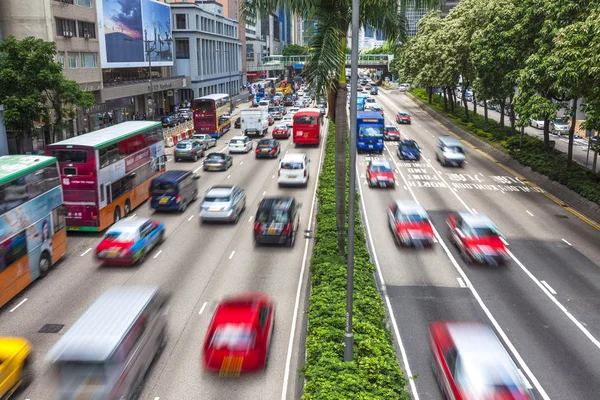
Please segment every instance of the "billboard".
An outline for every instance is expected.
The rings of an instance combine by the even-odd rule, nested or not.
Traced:
[[[172,39],[170,5],[155,0],[97,0],[98,24],[102,68],[118,68],[148,66],[150,60],[154,66],[173,66],[173,47],[174,43]]]

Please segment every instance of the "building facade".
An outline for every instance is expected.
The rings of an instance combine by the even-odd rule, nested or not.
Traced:
[[[233,96],[239,94],[240,88],[244,81],[242,70],[242,53],[237,20],[225,17],[223,5],[215,2],[171,3],[172,20],[176,22],[173,28],[173,35],[175,43],[175,74],[190,77],[190,83],[187,89],[182,91],[183,100],[189,100],[193,98],[215,93],[227,93]]]

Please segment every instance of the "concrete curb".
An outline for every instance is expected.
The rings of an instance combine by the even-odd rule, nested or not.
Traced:
[[[597,204],[587,199],[560,183],[552,180],[546,176],[534,171],[529,167],[523,165],[509,155],[493,147],[460,127],[456,125],[443,115],[422,102],[411,94],[406,92],[407,96],[420,108],[445,127],[451,132],[474,146],[538,186],[551,195],[555,197],[553,200],[566,209],[571,208],[578,211],[592,221],[586,221],[598,229],[600,229],[600,224],[596,221],[600,221],[600,205]]]

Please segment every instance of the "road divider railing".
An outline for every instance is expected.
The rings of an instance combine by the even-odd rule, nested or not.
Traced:
[[[303,399],[349,399],[353,398],[376,399],[410,399],[410,394],[406,389],[407,381],[400,369],[390,331],[386,325],[387,317],[382,297],[377,288],[374,275],[375,267],[370,261],[363,230],[355,229],[354,312],[354,361],[344,362],[344,339],[346,315],[346,261],[339,256],[337,244],[335,183],[335,125],[330,123],[324,161],[317,194],[319,204],[316,220],[315,244],[312,252],[310,294],[307,315],[308,323],[306,339],[306,360],[303,373],[305,379]],[[353,223],[360,227],[360,212]]]
[[[193,121],[186,121],[183,123],[163,130],[164,142],[166,147],[172,147],[176,145],[179,141],[191,138],[194,133]]]

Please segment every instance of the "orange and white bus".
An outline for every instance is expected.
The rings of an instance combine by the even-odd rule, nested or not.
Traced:
[[[57,162],[53,157],[25,155],[0,156],[0,308],[36,279],[44,276],[48,271],[66,252],[65,212]]]
[[[144,121],[128,121],[46,146],[46,155],[57,157],[67,213],[67,230],[82,231],[101,231],[128,214],[148,198],[150,180],[165,170],[166,159],[165,155],[162,128],[160,122]]]

